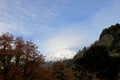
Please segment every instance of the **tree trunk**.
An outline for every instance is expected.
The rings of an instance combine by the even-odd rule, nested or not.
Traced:
[[[6,67],[3,71],[3,79],[6,80],[7,80],[7,74],[6,76],[7,72],[7,70]]]

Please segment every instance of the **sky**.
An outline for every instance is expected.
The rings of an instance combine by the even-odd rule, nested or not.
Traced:
[[[45,56],[52,55],[55,51],[60,50],[65,48],[69,48],[77,52],[78,50],[83,48],[84,46],[88,46],[92,44],[94,41],[98,40],[99,36],[103,29],[109,27],[114,24],[119,23],[120,23],[120,0],[0,0],[0,33],[7,32],[11,33],[15,36],[21,36],[26,40],[31,40],[39,47],[38,50]]]

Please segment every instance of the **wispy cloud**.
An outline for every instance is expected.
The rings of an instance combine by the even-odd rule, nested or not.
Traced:
[[[119,6],[120,2],[119,0],[118,2],[114,2],[104,8],[103,8],[99,10],[94,14],[93,13],[92,18],[90,22],[89,23],[93,24],[94,27],[97,27],[97,29],[102,29],[113,24],[119,23],[120,21],[120,13],[119,8],[120,10],[120,4]]]
[[[64,48],[70,48],[77,47],[81,45],[81,41],[85,40],[82,38],[84,37],[77,36],[73,35],[75,36],[72,36],[68,35],[70,36],[63,34],[65,35],[59,35],[55,36],[52,38],[51,38],[47,41],[46,42],[44,45],[45,45],[45,48],[44,48],[47,52],[52,53],[50,52],[55,52],[57,50]]]
[[[15,29],[16,28],[12,26],[14,25],[8,23],[2,22],[0,22],[0,32],[4,32],[11,31]]]
[[[85,25],[81,24],[72,24],[70,25],[64,25],[64,28],[62,25],[62,28],[57,28],[57,31],[50,37],[46,40],[44,41],[43,45],[43,49],[45,53],[49,54],[53,53],[58,50],[60,50],[64,48],[69,48],[73,49],[77,48],[77,50],[85,46],[91,45],[90,44],[90,42],[94,40],[89,36],[88,37],[88,33],[90,36],[90,34],[94,36],[92,32],[89,32],[93,29],[84,29],[84,27],[87,27]],[[81,29],[78,28],[81,27]]]
[[[41,23],[45,21],[47,19],[44,17],[42,18],[43,15],[46,16],[50,15],[48,14],[50,13],[46,14],[47,13],[46,11],[45,14],[41,14],[41,9],[40,11],[39,9],[39,5],[37,5],[38,7],[34,6],[30,5],[32,6],[25,5],[27,4],[26,2],[21,0],[22,1],[16,0],[9,1],[5,0],[0,0],[0,30],[1,28],[0,32],[11,32],[15,34],[27,36],[29,37],[30,35],[34,35],[34,32],[38,32],[37,33],[39,32],[48,30],[49,29],[41,24]],[[42,10],[44,10],[43,8]],[[42,12],[43,13],[45,12]]]
[[[78,22],[67,23],[68,22],[64,23],[63,21],[63,24],[58,26],[56,33],[54,33],[54,35],[48,39],[49,40],[44,41],[44,45],[43,49],[45,52],[46,53],[52,53],[57,50],[59,49],[66,48],[73,48],[77,47],[78,48],[79,46],[79,49],[85,46],[89,46],[91,44],[96,40],[98,39],[100,34],[102,30],[103,29],[110,26],[110,25],[115,24],[118,22],[120,22],[120,10],[119,12],[120,6],[118,2],[120,1],[113,3],[111,3],[108,5],[97,10],[97,11],[90,15],[88,19],[78,23]],[[64,29],[61,29],[62,28]]]
[[[0,0],[0,32],[11,32],[11,33],[24,36],[24,38],[31,39],[38,45],[40,50],[43,54],[48,55],[48,54],[53,52],[58,49],[63,48],[79,48],[90,45],[93,42],[97,39],[102,29],[118,22],[120,22],[120,10],[119,12],[120,6],[120,0],[99,0],[101,1],[95,0],[61,0],[34,0]]]

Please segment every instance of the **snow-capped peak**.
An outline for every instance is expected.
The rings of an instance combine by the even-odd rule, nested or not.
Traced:
[[[62,49],[57,51],[53,54],[49,56],[48,56],[44,59],[47,61],[57,61],[62,60],[69,59],[73,58],[76,53],[72,50],[67,48],[66,49]]]

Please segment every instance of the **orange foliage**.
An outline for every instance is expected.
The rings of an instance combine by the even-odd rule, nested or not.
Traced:
[[[0,80],[41,80],[39,76],[44,74],[41,74],[41,70],[43,69],[41,66],[41,65],[44,61],[42,54],[41,56],[40,54],[38,50],[37,51],[37,46],[33,43],[30,41],[24,41],[21,37],[17,37],[15,40],[13,37],[14,36],[8,33],[6,33],[1,35],[0,36]],[[44,80],[48,80],[46,79],[41,79]],[[48,70],[44,70],[42,71],[46,71]]]

